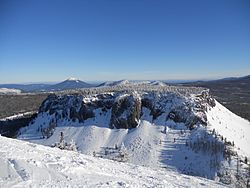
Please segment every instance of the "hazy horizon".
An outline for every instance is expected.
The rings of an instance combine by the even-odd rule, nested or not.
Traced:
[[[235,78],[249,76],[250,74],[246,74],[248,75],[232,76],[221,77],[211,78],[191,79],[126,79],[126,78],[114,80],[84,80],[80,78],[72,77],[74,78],[75,78],[82,81],[87,82],[91,84],[99,84],[105,82],[119,81],[123,80],[136,81],[162,81],[172,83],[180,83],[198,81],[208,81],[221,79],[228,78]],[[65,81],[71,77],[69,77],[61,80],[43,81],[37,81],[31,82],[33,81],[23,82],[11,82],[13,83],[8,82],[4,83],[0,83],[0,85],[9,84],[56,84]]]

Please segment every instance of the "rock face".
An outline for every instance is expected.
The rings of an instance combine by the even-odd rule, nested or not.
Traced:
[[[155,121],[159,118],[184,124],[191,129],[199,124],[206,125],[207,121],[206,112],[207,108],[215,105],[214,98],[210,97],[208,91],[195,96],[184,96],[174,93],[145,92],[123,91],[116,91],[118,92],[113,92],[90,95],[75,94],[67,95],[57,95],[53,94],[48,96],[46,100],[42,104],[39,110],[38,116],[33,120],[30,126],[34,124],[38,130],[49,132],[49,135],[53,133],[53,129],[57,126],[70,126],[75,123],[78,123],[74,126],[94,125],[115,129],[129,129],[137,127],[139,120],[144,120]]]
[[[127,129],[134,128],[138,125],[138,122],[140,118],[141,108],[141,100],[138,94],[132,93],[134,94],[122,95],[114,96],[110,94],[102,94],[95,96],[96,100],[84,101],[84,96],[74,95],[65,95],[61,96],[51,95],[43,102],[39,110],[39,113],[47,113],[55,117],[56,121],[60,119],[65,118],[69,119],[73,121],[79,121],[80,123],[84,123],[84,121],[91,118],[95,118],[97,114],[94,112],[98,109],[101,109],[102,112],[106,112],[111,109],[111,117],[109,127],[112,128],[123,128]]]
[[[111,118],[110,123],[110,128],[121,128],[128,129],[137,127],[140,118],[141,106],[141,101],[139,96],[135,94],[130,94],[132,95],[124,95],[117,98],[113,105],[112,110]]]
[[[43,102],[39,110],[39,113],[48,113],[51,115],[55,115],[56,120],[57,119],[61,119],[66,118],[73,120],[73,121],[78,120],[79,122],[83,122],[88,119],[90,118],[94,118],[95,116],[94,110],[100,108],[104,111],[111,108],[113,104],[114,98],[112,95],[106,94],[94,96],[99,100],[86,101],[84,100],[84,96],[78,95],[59,95],[51,94],[53,95],[49,95],[47,99]]]

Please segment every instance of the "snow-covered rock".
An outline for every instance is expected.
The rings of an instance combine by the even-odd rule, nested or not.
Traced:
[[[140,97],[137,93],[133,93],[129,95],[126,95],[118,96],[115,101],[112,107],[112,110],[110,122],[110,128],[123,128],[128,129],[137,127],[140,118],[141,106],[141,101]]]

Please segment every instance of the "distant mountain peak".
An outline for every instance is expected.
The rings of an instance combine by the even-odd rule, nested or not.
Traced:
[[[71,77],[66,80],[68,81],[78,81],[79,79],[72,77]]]
[[[87,88],[92,87],[92,85],[82,81],[76,78],[71,77],[66,80],[62,82],[58,83],[47,88],[47,90],[48,90],[52,91],[50,90],[56,91],[72,89]]]

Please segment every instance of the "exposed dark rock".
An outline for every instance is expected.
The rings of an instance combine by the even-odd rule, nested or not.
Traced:
[[[162,110],[154,106],[152,99],[146,98],[145,98],[141,100],[142,106],[143,107],[150,109],[151,113],[150,111],[150,115],[152,115],[153,120],[154,120],[162,114],[163,112]]]
[[[132,95],[126,95],[118,98],[113,105],[112,109],[112,113],[110,123],[110,128],[123,128],[128,129],[137,127],[140,116],[141,108],[141,101],[139,97],[135,94],[130,94]]]
[[[21,117],[14,119],[7,120],[3,121],[1,119],[0,124],[0,134],[7,137],[14,138],[16,137],[18,132],[20,128],[27,126],[31,121],[32,124],[32,120],[36,118],[37,114],[38,113],[34,113],[34,114],[25,115],[22,117]]]
[[[50,118],[55,118],[55,122],[60,119],[68,119],[74,122],[78,121],[83,123],[86,120],[100,115],[104,115],[111,110],[111,117],[108,123],[110,128],[120,128],[129,129],[137,127],[137,126],[142,114],[142,106],[150,110],[149,116],[152,116],[152,120],[155,120],[164,113],[166,116],[166,120],[170,119],[178,123],[184,123],[187,127],[192,128],[199,124],[206,125],[207,123],[206,111],[208,107],[213,107],[215,104],[215,100],[209,95],[208,91],[204,91],[199,95],[191,99],[187,99],[179,95],[171,93],[166,93],[162,94],[157,92],[144,93],[138,94],[133,92],[129,92],[122,92],[99,94],[94,95],[90,97],[86,97],[80,94],[70,95],[49,95],[40,108],[39,113],[46,113],[50,115]]]

